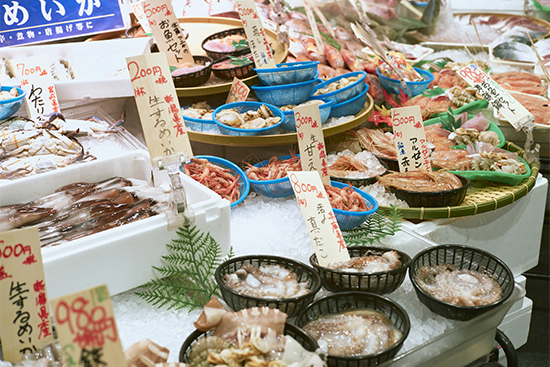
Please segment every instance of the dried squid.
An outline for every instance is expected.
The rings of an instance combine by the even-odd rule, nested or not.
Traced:
[[[451,173],[444,171],[427,172],[425,171],[411,171],[407,172],[392,172],[386,175],[378,177],[378,181],[386,187],[391,186],[398,189],[416,192],[435,192],[452,190],[462,187],[462,183],[459,178]]]
[[[478,271],[463,269],[459,269],[451,263],[446,263],[441,265],[420,267],[416,272],[415,278],[419,286],[428,293],[441,301],[461,306],[478,306],[490,304],[495,302],[502,298],[502,291],[499,285],[492,276]]]
[[[307,323],[303,328],[306,332],[316,339],[322,351],[331,355],[340,356],[362,356],[377,353],[390,347],[399,341],[403,334],[396,328],[391,323],[385,316],[380,313],[373,310],[354,310],[339,314],[322,316]]]

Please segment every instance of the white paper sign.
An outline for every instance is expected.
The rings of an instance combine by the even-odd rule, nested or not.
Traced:
[[[319,110],[319,104],[309,104],[311,105],[298,106],[293,109],[297,131],[301,165],[303,171],[318,171],[323,183],[330,186],[330,177],[328,171],[328,166],[321,120]]]
[[[253,0],[236,0],[237,8],[240,17],[243,24],[250,49],[255,62],[256,68],[275,68],[276,64],[272,54],[270,46],[268,41],[260,18],[257,11],[255,3]]]
[[[392,121],[394,136],[394,142],[396,146],[400,172],[405,172],[413,170],[424,170],[431,173],[431,165],[429,159],[429,155],[420,106],[411,106],[409,107],[395,108],[391,110]]]
[[[26,93],[25,97],[26,101],[27,114],[32,119],[36,119],[42,115],[56,112],[60,112],[59,104],[54,84],[54,80],[49,70],[49,61],[47,57],[43,56],[37,56],[19,60],[15,63],[19,74],[21,83],[21,87]]]
[[[306,13],[314,38],[318,47],[317,47],[319,51],[319,54],[324,56],[325,55],[324,48],[324,43],[319,32],[317,24],[315,20],[315,17],[312,10],[308,0],[303,0]]]
[[[288,174],[292,187],[299,205],[309,234],[320,266],[326,266],[331,263],[346,261],[350,259],[349,254],[328,197],[323,184],[317,172],[303,172],[295,171]]]
[[[503,88],[498,83],[492,79],[482,70],[477,66],[472,64],[459,70],[458,74],[481,94],[497,111],[500,114],[518,131],[522,128],[533,129],[535,117]]]

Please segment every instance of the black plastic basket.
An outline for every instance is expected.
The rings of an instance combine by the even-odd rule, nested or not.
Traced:
[[[314,352],[318,348],[318,344],[316,343],[315,339],[301,329],[287,322],[285,323],[284,334],[290,336],[303,346],[307,351]],[[180,349],[179,358],[179,362],[185,363],[189,363],[189,355],[191,351],[192,346],[201,338],[212,334],[211,330],[208,332],[204,332],[196,330],[188,336]]]
[[[328,290],[333,292],[356,291],[361,291],[370,292],[378,294],[387,294],[396,290],[403,282],[412,259],[405,253],[398,250],[393,250],[398,253],[401,264],[399,268],[383,272],[372,273],[358,272],[350,272],[340,271],[321,266],[318,263],[315,253],[309,259],[310,263],[319,274],[323,286]],[[387,248],[368,246],[353,246],[347,248],[351,258],[356,257],[365,256],[370,254],[379,255],[392,250]]]
[[[470,180],[460,175],[456,175],[462,183],[462,187],[450,190],[433,192],[421,192],[398,189],[394,187],[390,187],[391,192],[393,192],[397,198],[406,201],[410,207],[437,207],[456,206],[460,204],[464,201],[468,188],[470,184]]]
[[[493,255],[485,251],[478,249],[461,245],[439,245],[441,246],[432,247],[422,251],[413,258],[409,271],[409,276],[417,295],[418,299],[432,311],[447,318],[463,321],[469,320],[488,311],[493,308],[498,306],[503,303],[512,295],[514,287],[514,279],[513,274],[505,263]],[[492,276],[501,287],[502,294],[502,298],[496,302],[487,305],[479,306],[459,306],[444,302],[437,299],[421,289],[416,280],[416,273],[419,267],[441,265],[445,263],[449,263],[454,265],[459,269],[466,269],[481,272]]]
[[[218,63],[224,62],[229,59],[229,57],[225,57],[220,59],[215,62],[212,68],[212,72],[218,77],[222,79],[231,80],[236,77],[236,78],[241,79],[249,77],[257,73],[254,71],[255,65],[253,61],[245,65],[240,66],[236,64],[234,67],[223,69],[216,69],[214,66]]]
[[[373,153],[378,160],[386,166],[387,166],[387,169],[393,171],[399,171],[399,163],[397,159],[388,158],[377,155]]]
[[[247,54],[251,52],[249,47],[244,48],[237,50],[229,52],[218,52],[210,50],[204,48],[204,44],[209,41],[216,39],[221,39],[228,36],[235,35],[241,35],[246,38],[246,36],[244,28],[236,28],[222,31],[213,34],[204,39],[201,44],[201,48],[205,51],[208,56],[215,60],[228,56],[238,56]]]
[[[179,88],[186,87],[194,87],[199,86],[207,82],[211,75],[212,59],[208,57],[204,56],[193,56],[194,62],[199,65],[207,65],[206,67],[199,70],[195,72],[178,76],[172,77],[175,87]]]
[[[330,295],[316,300],[303,310],[297,318],[295,323],[298,327],[302,327],[307,323],[318,318],[323,315],[336,314],[356,309],[370,309],[381,313],[386,316],[393,325],[395,327],[402,332],[402,336],[400,340],[389,348],[374,354],[363,356],[354,356],[350,357],[327,355],[324,356],[327,363],[328,367],[371,367],[392,359],[398,352],[401,348],[410,331],[410,321],[407,313],[400,305],[385,297],[371,293],[354,291],[356,292],[346,292]]]
[[[235,257],[221,264],[216,270],[215,275],[215,279],[220,288],[222,296],[226,303],[235,311],[252,307],[260,307],[265,306],[278,309],[283,312],[287,313],[288,317],[293,317],[310,303],[312,302],[315,295],[321,287],[321,282],[318,274],[310,267],[300,262],[290,259],[282,257],[266,255],[251,255],[249,256]],[[298,282],[307,282],[310,292],[299,297],[279,299],[271,299],[261,298],[240,294],[228,287],[223,280],[224,275],[229,274],[233,274],[243,266],[249,264],[258,267],[265,265],[278,265],[296,274]]]

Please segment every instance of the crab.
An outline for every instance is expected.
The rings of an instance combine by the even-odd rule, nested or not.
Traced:
[[[96,117],[91,117],[85,120],[71,119],[66,119],[61,113],[53,113],[44,117],[48,119],[42,123],[41,128],[46,129],[51,131],[54,130],[64,135],[71,136],[92,136],[97,138],[105,136],[106,133],[117,132],[125,121],[125,113],[124,111],[120,119],[112,124],[110,124]]]
[[[84,149],[81,144],[77,141],[54,131],[42,129],[40,130],[29,131],[23,130],[19,131],[15,131],[7,135],[0,144],[0,146],[3,150],[3,154],[0,155],[0,158],[13,157],[11,156],[21,157],[50,154],[59,156],[76,155],[84,155]]]

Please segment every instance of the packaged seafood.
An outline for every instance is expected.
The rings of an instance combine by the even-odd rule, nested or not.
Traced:
[[[169,221],[164,213],[152,217],[77,239],[55,246],[43,248],[42,252],[49,297],[56,297],[102,284],[107,284],[111,294],[117,294],[145,283],[155,276],[152,266],[161,266],[161,255],[167,255],[166,245],[176,236],[175,231],[169,228]],[[139,179],[152,183],[150,158],[147,152],[142,150],[116,153],[110,158],[99,159],[82,165],[75,165],[14,181],[3,182],[0,192],[0,205],[3,206],[35,200],[50,193],[58,187],[79,182],[97,182],[116,176]],[[219,243],[224,254],[228,251],[230,242],[229,203],[210,190],[182,174],[181,179],[186,192],[188,203],[194,214],[194,224],[204,231],[209,232]],[[166,175],[159,171],[155,176],[155,184],[160,185],[169,181]],[[78,274],[67,278],[67,274]]]

